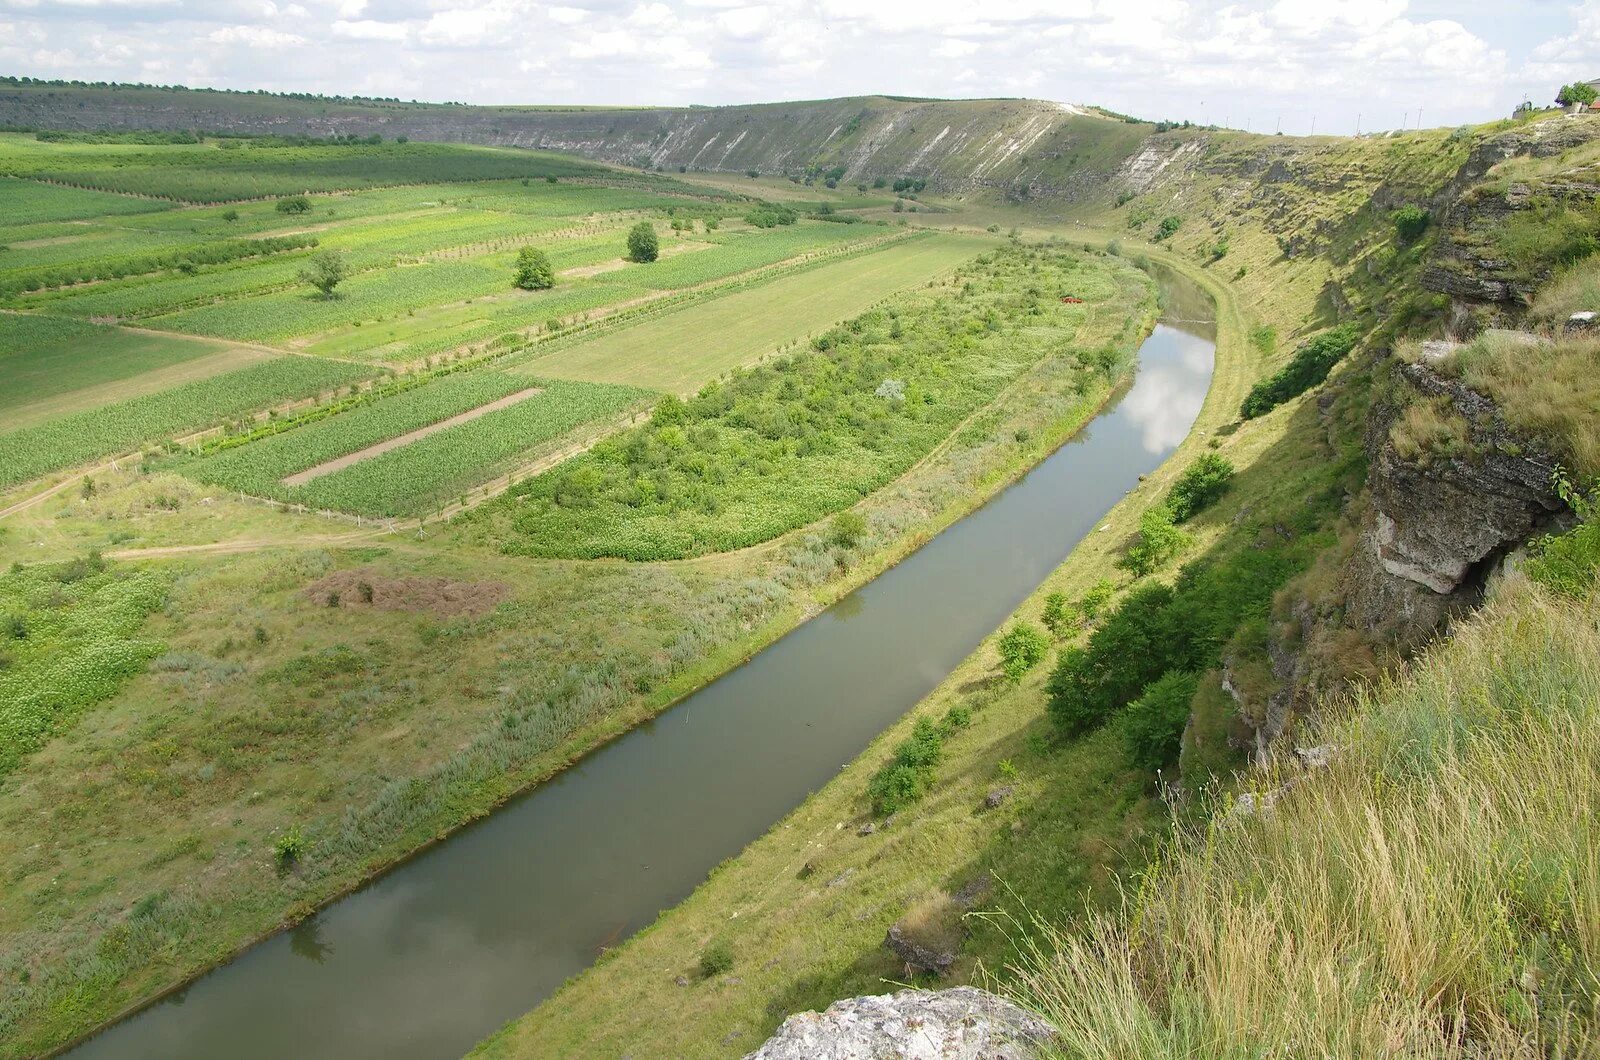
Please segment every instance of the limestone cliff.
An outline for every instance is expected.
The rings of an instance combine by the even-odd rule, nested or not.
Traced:
[[[807,1012],[788,1017],[773,1037],[745,1060],[881,1060],[890,1056],[904,1060],[1026,1060],[1040,1056],[1056,1033],[1048,1024],[1008,1001],[968,986],[942,991],[904,990],[892,995],[861,997],[837,1001],[823,1013]]]

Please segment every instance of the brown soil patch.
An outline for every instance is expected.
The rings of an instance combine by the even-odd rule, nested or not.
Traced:
[[[531,387],[470,410],[291,475],[281,480],[285,486],[297,486],[418,440],[451,427],[468,422],[486,414],[514,405],[541,392],[541,387]]]
[[[442,617],[483,614],[497,606],[510,591],[505,583],[460,581],[436,576],[414,575],[393,577],[382,575],[370,568],[358,568],[328,574],[308,584],[303,591],[306,598],[326,607],[332,593],[338,595],[338,606],[344,608],[424,613]]]
[[[559,276],[571,278],[587,278],[625,268],[635,263],[625,258],[618,258],[592,265],[576,267],[562,271]],[[696,251],[712,248],[718,244],[695,241],[685,241],[662,249],[659,256],[662,259]]]

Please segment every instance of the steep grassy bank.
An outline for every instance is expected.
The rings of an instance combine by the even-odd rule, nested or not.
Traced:
[[[1305,738],[1331,750],[1327,766],[1313,769],[1287,750],[1250,778],[1259,811],[1225,813],[1184,834],[1146,874],[1121,911],[1090,915],[1080,927],[1053,931],[1023,964],[1008,988],[1062,1028],[1061,1054],[1160,1057],[1292,1054],[1433,1057],[1587,1056],[1595,1045],[1600,962],[1595,822],[1600,740],[1600,635],[1592,600],[1563,600],[1515,578],[1502,586],[1491,606],[1397,677],[1330,711]]]

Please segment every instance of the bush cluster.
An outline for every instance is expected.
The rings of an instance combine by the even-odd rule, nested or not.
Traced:
[[[1246,420],[1263,415],[1284,402],[1308,390],[1324,381],[1336,363],[1354,349],[1360,334],[1355,324],[1348,323],[1328,330],[1302,344],[1288,362],[1272,376],[1255,384],[1241,406],[1241,416]]]

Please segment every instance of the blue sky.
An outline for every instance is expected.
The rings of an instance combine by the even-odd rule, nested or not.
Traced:
[[[1543,0],[1276,0],[1270,3],[1214,0],[722,0],[231,0],[0,0],[0,72],[35,76],[390,96],[485,103],[709,104],[821,97],[874,92],[939,96],[1022,96],[1101,105],[1140,115],[1290,132],[1370,130],[1412,124],[1451,125],[1505,116],[1525,94],[1543,103],[1565,79],[1600,77],[1600,0],[1560,3]]]

